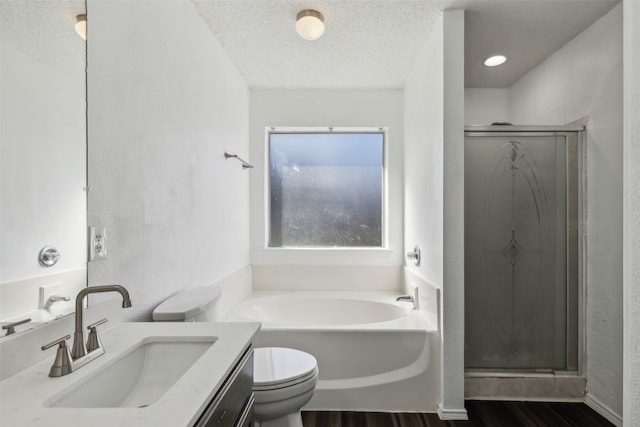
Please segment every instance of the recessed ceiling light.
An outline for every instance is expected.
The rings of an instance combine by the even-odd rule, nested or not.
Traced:
[[[323,15],[319,12],[311,9],[306,9],[297,14],[296,30],[299,35],[306,40],[312,41],[321,37],[325,29],[323,21],[324,21]]]
[[[505,56],[501,55],[496,55],[488,58],[484,61],[484,65],[488,67],[492,67],[500,65],[504,63],[507,59]]]

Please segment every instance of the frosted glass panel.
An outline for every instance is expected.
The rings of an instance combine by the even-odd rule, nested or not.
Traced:
[[[276,247],[379,247],[383,246],[384,133],[296,133],[270,134],[269,143],[270,231],[269,246]]]
[[[547,136],[466,136],[465,141],[465,364],[467,368],[498,369],[566,369],[566,214],[566,137],[547,133]]]

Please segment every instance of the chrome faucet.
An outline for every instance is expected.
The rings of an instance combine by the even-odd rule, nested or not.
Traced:
[[[415,295],[406,295],[398,296],[395,301],[402,301],[411,302],[413,305],[413,309],[418,311],[419,307],[419,291],[418,287],[415,287],[414,291]]]
[[[71,356],[74,361],[86,355],[87,351],[84,341],[83,332],[83,301],[85,296],[92,293],[114,292],[118,292],[123,296],[122,308],[126,308],[131,307],[131,302],[128,291],[123,287],[119,285],[104,285],[104,286],[85,287],[79,292],[76,298],[75,319],[75,328],[73,345],[71,353]]]
[[[55,295],[51,295],[48,299],[44,304],[42,308],[46,310],[50,310],[53,304],[57,302],[63,302],[70,301],[70,297],[66,296]]]
[[[70,301],[70,297],[66,296],[53,295],[49,297],[48,301],[49,303],[53,303],[63,301]]]
[[[411,302],[413,305],[413,309],[417,309],[418,307],[416,300],[413,295],[403,295],[396,298],[396,301],[402,301]]]

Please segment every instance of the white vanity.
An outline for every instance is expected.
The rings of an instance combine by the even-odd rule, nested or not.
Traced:
[[[66,426],[70,425],[175,427],[184,426],[250,426],[253,397],[251,390],[253,370],[252,349],[251,344],[260,327],[260,323],[145,323],[120,323],[100,334],[105,353],[76,371],[62,377],[52,378],[48,376],[55,352],[51,352],[51,357],[0,382],[0,426]]]

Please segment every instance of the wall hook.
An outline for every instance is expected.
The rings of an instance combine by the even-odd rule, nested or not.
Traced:
[[[237,154],[230,154],[226,152],[224,154],[225,159],[234,158],[238,160],[242,163],[242,168],[245,169],[249,168],[253,168],[254,166],[250,164],[236,155]]]

